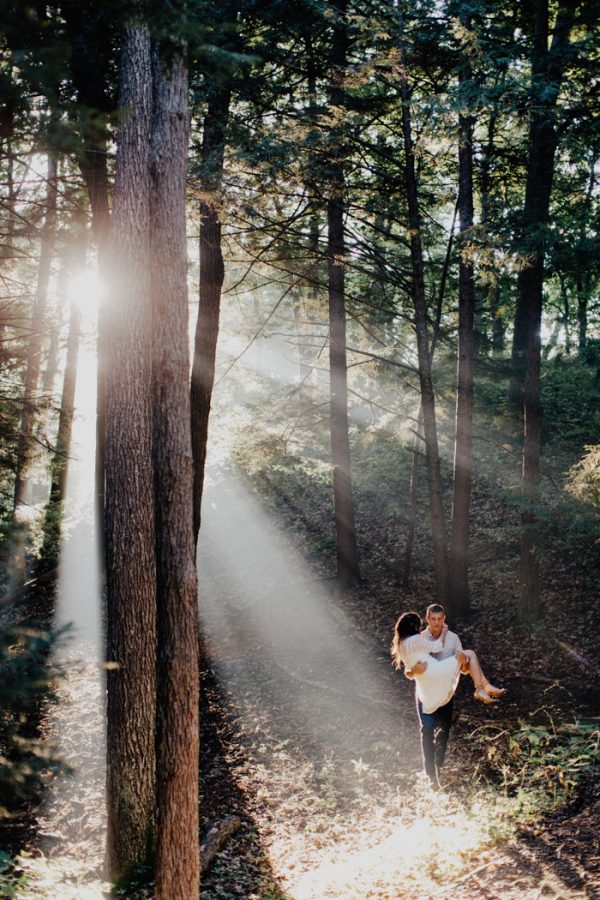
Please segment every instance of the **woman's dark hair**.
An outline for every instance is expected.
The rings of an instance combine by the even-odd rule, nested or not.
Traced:
[[[394,637],[390,649],[393,666],[399,670],[401,663],[399,651],[401,641],[406,638],[420,633],[422,626],[422,622],[418,613],[411,611],[402,614],[397,621],[394,630]]]

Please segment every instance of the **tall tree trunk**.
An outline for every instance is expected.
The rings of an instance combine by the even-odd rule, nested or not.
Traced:
[[[337,583],[342,590],[354,587],[360,580],[358,552],[354,516],[348,419],[345,286],[344,258],[345,250],[344,232],[345,188],[343,151],[338,151],[331,162],[330,195],[327,206],[328,228],[329,357],[330,365],[330,426],[334,508],[336,535]],[[342,110],[345,103],[344,83],[348,46],[346,0],[333,0],[334,15],[330,101],[335,109]]]
[[[49,498],[45,514],[43,530],[43,540],[36,575],[43,575],[57,567],[59,558],[61,530],[70,452],[80,339],[81,314],[79,304],[75,300],[71,299],[67,345],[67,350],[55,451],[51,468],[51,484]],[[77,230],[67,266],[67,272],[72,273],[84,267],[85,261],[85,234],[82,221],[76,223]]]
[[[331,199],[328,204],[329,271],[330,389],[330,418],[334,505],[336,533],[337,581],[342,590],[358,585],[360,578],[354,514],[348,422],[345,295],[343,257],[344,253],[343,214],[343,202]]]
[[[27,358],[19,441],[17,451],[15,484],[14,489],[14,506],[15,512],[24,501],[27,481],[27,470],[30,459],[33,439],[36,394],[39,380],[45,318],[52,259],[54,252],[56,236],[57,202],[57,156],[52,150],[48,155],[47,176],[46,212],[41,234],[41,241],[36,294],[33,308]]]
[[[422,402],[420,400],[413,446],[413,454],[409,494],[410,500],[407,535],[401,579],[403,586],[409,586],[417,513],[417,498],[420,456],[424,453],[420,448],[420,444],[424,444],[422,429],[423,423]],[[443,305],[454,240],[454,235],[458,206],[457,201],[454,212],[449,235],[446,252],[440,278],[437,298],[433,332],[430,348],[430,358],[432,362],[439,337]]]
[[[417,505],[419,470],[419,461],[422,452],[419,445],[423,443],[422,430],[422,404],[420,404],[417,419],[417,424],[414,437],[409,494],[409,511],[407,535],[402,568],[401,583],[405,586],[409,586],[417,516]]]
[[[542,360],[547,360],[554,349],[556,348],[562,324],[562,318],[557,316],[555,319],[552,331],[544,346],[542,353]]]
[[[466,255],[465,244],[469,239],[474,222],[473,199],[473,117],[461,112],[459,116],[459,210],[460,232],[458,356],[454,466],[450,553],[450,575],[452,598],[452,607],[455,614],[466,611],[469,606],[468,578],[469,520],[471,488],[474,352],[474,300],[475,296],[473,263]],[[460,88],[469,88],[472,76],[470,63],[466,61],[459,74]],[[471,16],[461,11],[461,23],[466,30],[471,28]]]
[[[11,96],[12,91],[5,91],[0,117],[0,145],[2,158],[6,160],[6,224],[0,247],[0,260],[5,267],[7,261],[12,260],[14,256],[14,249],[15,210],[17,195],[15,188],[14,165],[15,111],[15,96]],[[14,69],[12,63],[4,61],[4,76],[6,80],[5,84],[14,82]]]
[[[212,391],[214,383],[216,353],[219,325],[221,295],[224,278],[224,265],[221,242],[221,226],[218,195],[222,180],[227,125],[232,88],[227,84],[213,86],[210,92],[208,110],[204,121],[202,154],[204,171],[202,187],[204,198],[200,204],[200,266],[199,309],[196,327],[194,356],[191,379],[191,426],[194,467],[193,506],[193,522],[194,538],[197,543],[201,520],[201,510]]]
[[[496,150],[495,142],[498,114],[496,110],[492,109],[489,115],[487,130],[487,140],[481,156],[480,175],[481,226],[486,229],[490,221],[491,215],[491,169]],[[505,327],[504,320],[500,312],[500,286],[498,273],[494,272],[493,281],[489,287],[487,299],[489,313],[491,321],[491,345],[493,353],[497,355],[504,352],[505,344]],[[504,81],[506,72],[502,71],[501,81]]]
[[[511,379],[509,389],[509,404],[514,413],[520,413],[524,408],[523,388],[526,377],[527,359],[532,359],[529,345],[533,339],[528,329],[539,320],[541,326],[542,295],[544,275],[545,240],[544,231],[548,220],[556,152],[559,136],[554,120],[557,101],[564,72],[566,52],[574,12],[567,2],[560,3],[550,49],[548,45],[549,31],[548,0],[533,0],[533,32],[531,107],[528,140],[528,160],[525,199],[522,217],[522,236],[528,263],[519,273],[511,361]]]
[[[492,350],[495,355],[500,355],[504,353],[506,340],[504,319],[501,313],[500,290],[500,283],[497,277],[492,286],[490,286],[488,300],[490,316],[492,321]]]
[[[589,279],[586,279],[585,275],[578,271],[575,276],[575,280],[577,296],[577,312],[578,334],[578,353],[579,357],[585,359],[587,355],[588,337],[587,339],[588,327],[588,313],[589,291],[588,287]]]
[[[320,196],[320,188],[311,177],[306,176],[306,186],[312,198],[309,210],[309,232],[308,236],[309,244],[309,263],[307,267],[308,295],[308,304],[312,315],[316,314],[318,299],[320,288],[319,283],[322,255],[320,244],[320,221],[322,213],[322,206]],[[307,64],[308,117],[315,142],[318,141],[317,61],[312,34],[310,30],[305,36]],[[317,170],[317,159],[310,159],[308,168]]]
[[[561,287],[561,297],[563,304],[563,311],[561,319],[561,322],[563,326],[565,338],[565,351],[568,356],[571,352],[570,312],[570,307],[568,291],[564,275],[559,270],[558,275]]]
[[[540,610],[538,549],[536,540],[537,518],[535,509],[539,496],[542,413],[540,391],[541,322],[542,318],[545,242],[543,231],[548,219],[558,133],[552,118],[565,66],[565,49],[568,43],[574,10],[565,4],[559,6],[552,44],[548,50],[549,19],[548,0],[534,0],[534,40],[532,66],[533,99],[536,103],[531,113],[529,136],[529,154],[524,215],[525,234],[529,239],[530,264],[519,274],[512,361],[513,365],[510,398],[513,409],[520,406],[522,377],[524,373],[522,398],[524,421],[522,478],[523,501],[520,564],[520,610],[525,619],[538,617]],[[543,100],[537,95],[543,90]]]
[[[160,900],[188,900],[199,896],[198,760],[199,754],[199,724],[198,619],[193,518],[193,469],[190,424],[186,218],[186,187],[188,131],[188,75],[181,47],[165,45],[155,48],[153,56],[154,107],[151,149],[152,292],[154,328],[154,451],[156,518],[158,673],[157,714],[157,822],[156,897]]]
[[[59,333],[62,322],[56,322],[48,325],[49,339],[47,353],[47,361],[44,369],[41,386],[42,394],[46,397],[52,394],[55,379],[58,371],[59,358]]]
[[[312,359],[308,359],[306,340],[309,336],[306,326],[306,315],[303,306],[301,288],[296,285],[290,290],[298,354],[299,377],[298,396],[299,401],[302,401],[305,385],[312,373]]]
[[[109,280],[109,264],[108,246],[110,223],[109,192],[109,181],[107,163],[107,143],[105,137],[95,141],[86,140],[80,163],[80,170],[85,181],[92,214],[92,232],[97,251],[98,271],[102,283],[106,285]],[[95,481],[97,532],[102,544],[99,551],[100,564],[102,569],[105,563],[103,542],[104,530],[106,445],[107,394],[106,375],[109,350],[107,345],[108,333],[105,299],[103,296],[98,307],[97,330],[97,381],[96,414]]]
[[[152,94],[152,80],[149,31],[146,26],[133,21],[124,29],[119,106],[126,111],[118,137],[111,235],[113,278],[107,317],[110,332],[107,374],[106,494],[107,627],[107,799],[108,815],[107,862],[111,877],[127,874],[148,860],[153,851],[155,808],[156,640],[156,596],[154,486],[152,458],[152,370],[153,356],[150,301],[150,212],[149,149]]]
[[[404,170],[410,238],[412,271],[412,288],[415,317],[421,398],[431,514],[434,563],[437,596],[440,603],[447,604],[449,600],[448,565],[443,500],[432,375],[431,358],[428,335],[421,229],[414,155],[411,130],[410,93],[404,60],[400,78],[402,105],[402,122],[405,157]]]
[[[591,281],[590,272],[578,270],[576,276],[578,332],[578,354],[580,358],[588,359],[588,309],[591,290]],[[590,162],[590,175],[586,192],[586,199],[585,208],[587,221],[592,215],[593,201],[596,184],[596,173],[595,169],[597,158],[596,151],[592,150]],[[586,238],[586,223],[584,222],[581,227],[579,239],[582,246]]]
[[[6,161],[6,175],[5,228],[0,245],[0,260],[3,266],[14,258],[15,250],[14,245],[15,213],[17,194],[15,187],[14,168],[14,112],[10,101],[6,101],[1,115],[0,128],[0,143],[2,159]],[[8,79],[13,79],[12,66],[6,74]]]
[[[523,508],[521,516],[520,579],[520,612],[525,619],[534,619],[540,614],[539,565],[537,555],[538,544],[536,538],[538,522],[535,508],[539,500],[542,411],[540,391],[541,335],[541,296],[539,305],[530,304],[529,337],[527,345],[526,372],[523,394],[524,418],[524,433],[522,475],[522,490]],[[540,291],[544,273],[539,273],[538,283]]]
[[[79,167],[87,189],[92,216],[92,231],[97,251],[99,275],[105,285],[109,280],[108,237],[110,224],[107,131],[103,118],[114,112],[111,96],[108,85],[111,77],[113,34],[115,26],[113,12],[108,8],[91,0],[64,0],[61,8],[64,15],[69,40],[71,77],[77,94],[78,107],[82,112],[80,120],[82,143],[82,150],[79,157]],[[97,534],[102,544],[104,530],[106,427],[106,372],[108,352],[105,306],[101,301],[98,311],[96,434],[95,474]],[[99,559],[104,563],[104,550],[100,547]]]

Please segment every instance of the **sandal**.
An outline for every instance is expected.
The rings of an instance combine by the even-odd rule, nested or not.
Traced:
[[[485,689],[481,688],[474,691],[474,699],[487,704],[493,704],[498,702],[498,700],[488,694]]]
[[[486,693],[492,697],[500,697],[506,693],[506,689],[502,688],[497,688],[490,684],[486,682],[483,689],[484,689]]]

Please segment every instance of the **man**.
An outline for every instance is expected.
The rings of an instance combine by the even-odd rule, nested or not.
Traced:
[[[416,697],[417,710],[420,722],[421,745],[424,770],[434,787],[439,786],[439,773],[444,764],[446,751],[452,720],[454,698],[431,713],[424,713],[420,700]],[[424,638],[433,641],[440,639],[444,645],[442,651],[431,655],[440,660],[456,655],[463,648],[459,637],[445,626],[445,609],[439,604],[432,604],[427,607],[426,616],[427,628],[421,633]],[[405,671],[406,677],[413,681],[415,676],[426,672],[427,662],[417,662],[413,668]],[[468,671],[468,660],[462,668],[463,673]]]

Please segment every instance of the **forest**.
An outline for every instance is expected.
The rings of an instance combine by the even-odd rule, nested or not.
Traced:
[[[596,0],[232,0],[106,0],[3,2],[0,24],[0,892],[1,898],[209,900],[426,900],[430,898],[595,898],[600,893],[600,652],[596,633],[600,557],[600,3]]]

